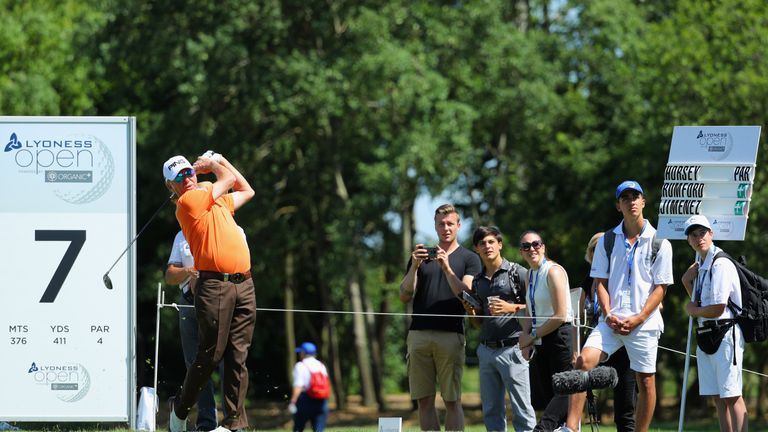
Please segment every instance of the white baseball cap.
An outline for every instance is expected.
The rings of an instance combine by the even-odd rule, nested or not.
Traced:
[[[705,216],[701,215],[695,215],[688,218],[685,222],[685,234],[688,235],[690,231],[697,226],[701,226],[711,231],[712,229],[710,224],[708,220]]]
[[[184,156],[178,155],[167,160],[163,165],[163,174],[165,179],[171,181],[175,180],[178,175],[182,170],[187,169],[193,169],[193,167],[187,159]]]

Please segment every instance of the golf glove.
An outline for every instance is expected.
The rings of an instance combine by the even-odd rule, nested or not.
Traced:
[[[201,158],[209,158],[214,161],[216,162],[220,162],[222,157],[222,155],[213,151],[214,150],[207,150],[202,156],[201,154]]]

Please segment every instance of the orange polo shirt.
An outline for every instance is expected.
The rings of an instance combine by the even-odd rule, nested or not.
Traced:
[[[228,273],[247,272],[250,268],[250,253],[247,245],[233,217],[234,213],[234,204],[231,194],[225,194],[214,201],[212,195],[212,185],[206,185],[205,189],[198,189],[185,192],[177,201],[176,217],[188,242],[195,261],[195,268],[200,271],[212,271]]]

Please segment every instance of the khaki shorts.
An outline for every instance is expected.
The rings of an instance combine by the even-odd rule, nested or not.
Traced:
[[[465,335],[458,333],[445,331],[425,330],[413,330],[408,332],[407,343],[408,352],[407,360],[409,383],[411,398],[416,400],[435,395],[437,382],[439,382],[441,395],[444,401],[452,402],[461,400],[461,385],[465,360]]]

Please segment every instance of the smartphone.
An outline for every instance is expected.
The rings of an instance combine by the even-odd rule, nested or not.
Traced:
[[[470,293],[466,291],[462,291],[462,298],[475,308],[477,310],[482,310],[482,306],[479,300],[478,300]]]
[[[437,257],[437,247],[429,247],[424,249],[428,250],[427,251],[428,255],[428,259],[436,259]]]

